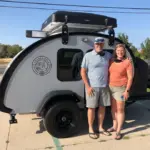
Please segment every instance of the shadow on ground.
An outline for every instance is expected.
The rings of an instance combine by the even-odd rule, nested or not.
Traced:
[[[150,128],[150,101],[139,101],[134,104],[130,106],[129,107],[126,111],[126,122],[124,124],[123,129],[132,128],[132,130],[124,132],[124,134],[135,133],[133,132],[143,131],[149,128]]]
[[[149,112],[150,105],[150,101],[146,101],[144,102],[138,102],[133,104],[126,109],[126,120],[123,126],[123,130],[125,130],[124,134],[126,135],[127,134],[135,132],[142,131],[148,128],[150,128],[150,110]],[[79,133],[73,136],[78,136],[88,134],[88,133],[87,115],[86,110],[81,112],[81,120],[83,121],[80,121],[80,128]],[[109,107],[108,109],[107,107],[106,114],[104,122],[104,128],[107,129],[112,126],[112,119],[110,111]],[[36,131],[36,134],[40,134],[46,131],[43,124],[43,120],[40,120],[39,123],[39,130]],[[96,121],[94,122],[94,126],[95,130],[97,130],[97,126],[98,122]],[[131,128],[131,130],[130,131],[126,131],[126,129],[128,129]],[[97,120],[97,116],[96,115],[95,120],[96,120]]]

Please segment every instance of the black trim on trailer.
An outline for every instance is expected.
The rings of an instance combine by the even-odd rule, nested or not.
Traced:
[[[32,44],[25,49],[20,53],[19,54],[13,61],[10,66],[9,66],[4,74],[0,84],[0,111],[7,113],[11,113],[12,109],[5,106],[4,103],[5,92],[7,88],[7,86],[12,75],[15,70],[21,61],[36,48],[42,44],[43,44],[51,40],[58,38],[62,36],[61,32],[60,34],[55,35],[48,37],[42,39]],[[76,32],[74,33],[69,33],[69,36],[80,35],[94,36],[98,36],[106,38],[110,39],[109,38],[109,36],[107,35],[102,34],[98,33],[90,33],[80,32]],[[135,61],[134,56],[130,48],[126,45],[126,47],[131,56],[133,60],[134,61]],[[115,38],[115,41],[122,43],[123,43],[122,41],[117,38]]]
[[[36,111],[39,116],[45,115],[42,113],[44,113],[44,109],[46,109],[47,112],[47,108],[48,110],[50,106],[55,103],[59,101],[57,100],[61,100],[59,98],[61,97],[62,102],[64,100],[69,100],[65,98],[70,98],[69,101],[73,101],[72,100],[76,102],[80,102],[80,100],[77,94],[69,90],[59,90],[57,91],[52,91],[45,95],[44,99],[43,99],[38,106],[37,111]],[[63,99],[64,98],[66,99]]]

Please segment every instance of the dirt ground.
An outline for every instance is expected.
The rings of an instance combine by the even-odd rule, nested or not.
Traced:
[[[6,65],[13,59],[11,58],[0,58],[0,64],[6,64]]]

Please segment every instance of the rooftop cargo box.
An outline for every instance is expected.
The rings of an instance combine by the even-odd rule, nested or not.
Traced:
[[[46,21],[42,24],[41,30],[44,31],[49,32],[49,34],[58,33],[62,31],[62,26],[66,21],[67,23],[67,25],[70,32],[76,32],[80,31],[85,32],[99,32],[104,31],[109,27],[117,28],[117,21],[115,18],[109,17],[102,15],[79,12],[74,12],[60,11],[56,11],[48,17]]]

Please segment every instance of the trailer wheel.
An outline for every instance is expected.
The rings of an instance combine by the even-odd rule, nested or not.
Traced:
[[[50,107],[50,108],[47,112],[44,118],[44,125],[47,131],[53,136],[59,138],[64,138],[69,137],[76,133],[78,131],[79,127],[80,120],[79,122],[80,116],[80,111],[76,103],[71,101],[62,101],[64,102],[59,102]]]

